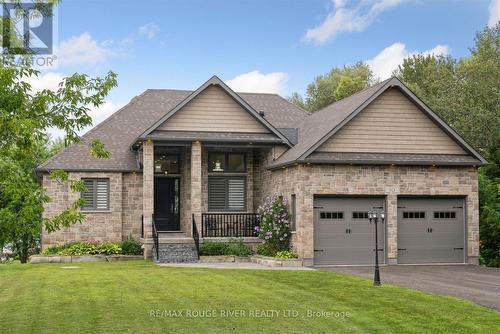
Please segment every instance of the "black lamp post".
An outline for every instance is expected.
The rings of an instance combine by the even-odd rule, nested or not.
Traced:
[[[375,263],[374,282],[374,286],[379,286],[381,285],[380,280],[379,263],[378,254],[378,229],[377,225],[379,218],[383,224],[385,217],[385,216],[384,212],[372,210],[368,212],[368,215],[370,222],[375,224]]]

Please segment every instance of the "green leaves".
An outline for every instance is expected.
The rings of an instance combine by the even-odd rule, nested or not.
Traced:
[[[111,156],[111,152],[110,152],[106,149],[104,144],[99,140],[93,140],[90,145],[90,149],[91,155],[96,157],[99,158],[107,159]]]
[[[33,91],[32,87],[27,83],[28,79],[38,76],[40,72],[29,67],[17,67],[13,57],[5,56],[0,66],[0,246],[10,243],[17,249],[22,261],[26,261],[27,256],[38,244],[42,227],[50,232],[82,222],[85,217],[80,211],[85,202],[79,198],[55,217],[42,219],[43,204],[50,200],[38,182],[33,169],[69,143],[79,141],[79,131],[93,123],[89,113],[90,109],[101,105],[111,89],[117,85],[116,74],[110,71],[103,77],[92,78],[84,74],[75,74],[62,80],[56,91],[49,90]],[[51,178],[61,183],[69,182],[69,190],[79,193],[85,190],[85,185],[80,180],[69,180],[66,171],[55,170],[50,173]],[[66,142],[59,141],[54,147],[49,148],[47,129],[56,128],[65,132]],[[110,154],[100,141],[93,141],[89,147],[91,154],[99,158],[109,158]]]
[[[332,103],[342,99],[368,87],[373,82],[373,74],[369,67],[365,63],[359,62],[354,65],[337,68],[333,68],[329,73],[316,77],[314,81],[308,85],[306,95],[304,100],[298,93],[294,92],[289,99],[290,102],[305,110],[312,112],[317,111]]]

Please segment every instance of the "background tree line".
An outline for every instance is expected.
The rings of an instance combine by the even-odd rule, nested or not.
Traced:
[[[434,111],[455,129],[489,161],[489,165],[479,168],[480,222],[480,248],[481,262],[490,266],[500,266],[500,33],[500,23],[494,27],[485,29],[477,34],[468,57],[457,59],[450,56],[443,57],[416,55],[406,59],[393,73]],[[304,97],[297,93],[293,93],[289,100],[296,105],[310,112],[315,112],[332,103],[366,88],[376,83],[372,72],[367,64],[360,62],[353,65],[333,69],[326,74],[318,76],[308,86]]]

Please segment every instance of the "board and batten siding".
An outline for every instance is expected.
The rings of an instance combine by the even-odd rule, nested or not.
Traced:
[[[218,86],[209,86],[191,101],[178,111],[161,125],[157,130],[180,131],[196,131],[219,132],[265,133],[271,132],[265,127],[231,97]]]
[[[397,89],[391,88],[378,97],[341,129],[318,148],[317,151],[324,152],[355,152],[378,153],[401,153],[424,154],[451,154],[462,155],[466,153],[463,149],[431,120],[413,103]]]

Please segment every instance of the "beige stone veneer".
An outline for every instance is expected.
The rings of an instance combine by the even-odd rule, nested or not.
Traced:
[[[466,197],[466,214],[468,255],[470,263],[476,263],[479,251],[478,183],[477,169],[472,167],[381,166],[332,165],[298,165],[273,171],[262,168],[262,198],[277,193],[283,194],[289,200],[292,193],[296,194],[297,216],[297,228],[293,238],[293,247],[298,254],[311,262],[313,257],[313,203],[315,195],[354,195],[385,196],[387,212],[387,241],[388,249],[387,254],[389,263],[397,263],[397,196],[414,195],[444,196],[445,195],[462,196]],[[261,158],[262,164],[268,163],[270,154]]]

